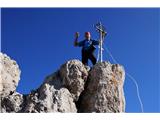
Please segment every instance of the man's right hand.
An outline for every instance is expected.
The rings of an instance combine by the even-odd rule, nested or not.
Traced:
[[[76,40],[79,36],[79,32],[76,32],[75,35]]]
[[[74,46],[78,46],[78,42],[79,32],[77,32],[76,31],[75,36]]]

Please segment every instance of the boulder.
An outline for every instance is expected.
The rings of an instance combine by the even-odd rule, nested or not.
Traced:
[[[124,112],[125,110],[125,101],[124,96],[123,87],[125,76],[124,68],[120,65],[116,64],[111,64],[108,62],[104,62],[100,63],[100,62],[93,66],[93,67],[89,73],[88,81],[87,81],[85,90],[84,91],[82,95],[79,103],[80,105],[79,112],[105,112],[109,113],[116,112]]]

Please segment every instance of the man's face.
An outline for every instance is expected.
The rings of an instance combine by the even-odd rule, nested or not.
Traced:
[[[85,34],[85,38],[88,40],[90,40],[91,36],[90,34]]]

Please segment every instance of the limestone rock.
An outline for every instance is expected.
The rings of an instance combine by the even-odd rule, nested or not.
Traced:
[[[23,99],[23,95],[16,92],[15,92],[11,94],[1,98],[1,106],[2,104],[1,108],[1,112],[10,112],[8,113],[14,112],[18,112],[22,109]]]
[[[123,85],[125,77],[125,73],[123,67],[117,64],[113,64],[113,65],[108,62],[101,62],[103,63],[98,63],[94,66],[93,67],[89,73],[89,76],[88,81],[87,81],[85,90],[84,90],[80,100],[80,105],[79,112],[110,112],[108,113],[115,112],[124,112],[125,110],[125,102],[123,89]]]
[[[72,113],[79,112],[125,112],[125,101],[124,96],[123,87],[125,76],[125,72],[122,66],[118,64],[113,64],[106,62],[98,63],[91,68],[82,64],[79,60],[72,60],[68,61],[60,67],[60,69],[53,73],[47,76],[42,84],[38,89],[33,90],[28,94],[21,94],[15,91],[18,84],[20,77],[20,73],[21,73],[17,64],[15,61],[10,59],[7,55],[0,53],[0,112],[11,112],[22,113],[27,112],[31,113],[42,112],[48,113],[49,112],[74,112]]]
[[[61,66],[60,70],[60,74],[62,81],[63,86],[64,86],[70,91],[73,96],[75,101],[77,101],[81,93],[84,89],[84,85],[87,79],[88,73],[84,65],[78,60],[73,60],[69,61],[63,65]]]
[[[61,88],[58,90],[53,87],[55,86],[51,86],[48,84],[44,84],[39,88],[38,92],[36,91],[33,92],[27,96],[27,103],[24,112],[30,112],[34,113],[39,112],[77,112],[76,106],[70,93],[66,88]]]
[[[17,65],[16,61],[10,59],[10,57],[9,57],[5,54],[0,53],[0,92],[7,95],[8,94],[12,91],[12,92],[15,91],[17,86],[20,79],[20,74],[21,72],[18,65]]]

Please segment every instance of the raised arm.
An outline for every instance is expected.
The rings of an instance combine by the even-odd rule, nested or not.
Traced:
[[[75,35],[74,46],[78,46],[78,42],[79,32],[76,32]]]

